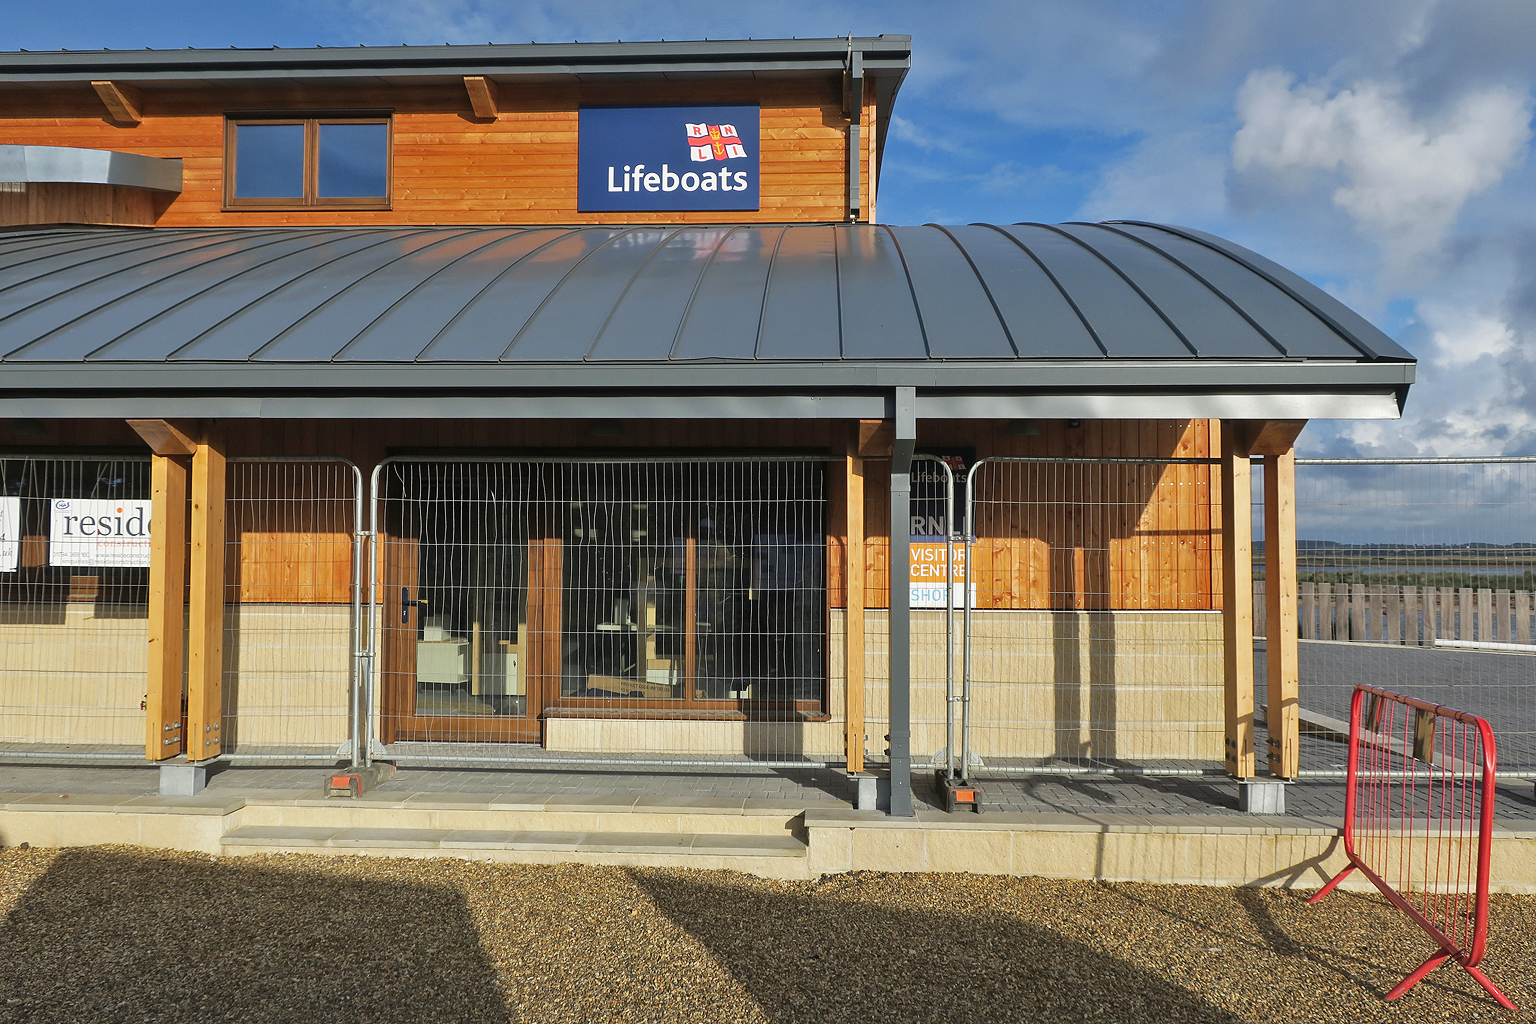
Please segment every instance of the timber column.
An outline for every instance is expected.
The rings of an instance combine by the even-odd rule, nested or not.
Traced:
[[[843,574],[845,595],[844,651],[845,655],[845,740],[847,771],[851,773],[863,772],[865,751],[864,661],[865,657],[865,556],[864,461],[859,446],[860,432],[858,423],[851,425],[845,455],[845,534]]]
[[[225,510],[226,466],[222,434],[217,424],[206,423],[192,458],[190,520],[190,600],[188,630],[188,708],[186,750],[189,761],[204,761],[221,755],[225,554]]]
[[[1299,761],[1299,710],[1295,510],[1294,505],[1294,443],[1306,420],[1223,421],[1222,426],[1222,532],[1225,669],[1226,768],[1235,778],[1247,780],[1256,776],[1254,715],[1251,456],[1264,457],[1264,473],[1267,723],[1269,772],[1282,779],[1295,778]],[[1244,809],[1283,812],[1283,797]],[[1242,803],[1251,803],[1246,791]]]
[[[221,755],[225,485],[226,469],[221,430],[216,422],[176,422],[164,420],[128,420],[130,425],[153,450],[151,552],[149,583],[148,674],[146,694],[146,756],[153,761],[163,761],[183,753],[193,765]],[[204,778],[201,767],[187,776],[176,775],[167,788],[167,772],[191,771],[191,765],[162,768],[162,792],[197,792]],[[183,690],[182,669],[188,669],[185,695],[186,735],[182,735]],[[190,551],[190,587],[187,571]]]
[[[1251,474],[1247,424],[1242,421],[1224,421],[1221,425],[1221,473],[1225,731],[1224,756],[1227,772],[1236,779],[1251,779],[1255,774]]]
[[[183,739],[181,728],[184,607],[186,560],[186,501],[190,461],[186,456],[155,453],[152,457],[151,477],[151,547],[148,605],[148,667],[146,683],[146,758],[151,761],[165,760],[182,753]]]
[[[1271,775],[1294,780],[1299,769],[1299,668],[1294,441],[1307,421],[1268,421],[1255,440],[1252,453],[1264,456],[1263,466],[1266,597],[1266,655],[1268,764]]]

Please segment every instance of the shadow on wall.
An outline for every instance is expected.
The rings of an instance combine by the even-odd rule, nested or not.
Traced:
[[[1055,750],[1057,757],[1111,759],[1119,755],[1116,742],[1118,724],[1117,657],[1114,616],[1101,610],[1087,610],[1107,604],[1107,594],[1089,591],[1080,610],[1054,611],[1052,617]],[[1053,604],[1075,603],[1083,581],[1109,580],[1110,567],[1107,549],[1052,546],[1050,556]],[[1082,708],[1084,673],[1088,675],[1088,709]]]
[[[33,1021],[190,1020],[373,1022],[506,1022],[510,1021],[464,899],[454,889],[375,882],[285,870],[87,849],[62,852],[0,926],[0,1017]]]
[[[696,876],[638,870],[631,876],[665,914],[703,944],[752,996],[771,1020],[797,1024],[885,1020],[996,1022],[1082,1020],[1129,1021],[1235,1022],[1240,1019],[1135,966],[1054,932],[1000,914],[904,910],[836,896],[837,879],[825,898],[714,885]]]

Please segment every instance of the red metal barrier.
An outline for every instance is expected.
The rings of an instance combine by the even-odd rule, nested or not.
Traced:
[[[1448,959],[1460,963],[1499,1004],[1514,1010],[1513,1004],[1478,968],[1486,948],[1496,749],[1490,724],[1476,716],[1361,684],[1353,693],[1343,841],[1350,863],[1308,902],[1319,903],[1349,874],[1358,868],[1384,896],[1439,944],[1436,952],[1385,997],[1397,999]]]

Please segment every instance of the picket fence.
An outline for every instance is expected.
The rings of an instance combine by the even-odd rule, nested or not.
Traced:
[[[1536,592],[1519,590],[1314,583],[1298,583],[1298,633],[1302,639],[1433,646],[1436,639],[1531,644],[1536,617]],[[1264,581],[1254,581],[1255,629],[1260,634],[1264,633]]]

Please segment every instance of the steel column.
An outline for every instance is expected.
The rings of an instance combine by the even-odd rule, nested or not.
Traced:
[[[900,387],[895,389],[895,430],[892,449],[889,578],[890,598],[889,621],[889,686],[890,816],[912,817],[910,726],[910,601],[909,570],[911,554],[911,467],[916,441],[916,388]]]

